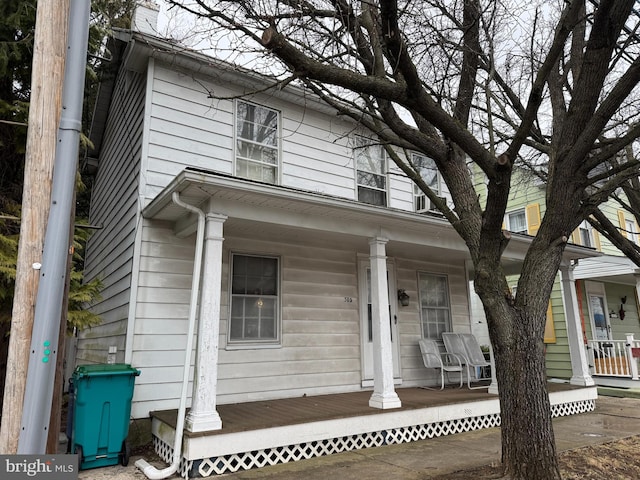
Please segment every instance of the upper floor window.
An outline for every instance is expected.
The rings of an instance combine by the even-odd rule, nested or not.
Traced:
[[[451,316],[448,286],[448,278],[444,275],[438,275],[419,272],[419,286],[420,308],[422,328],[422,334],[424,338],[441,339],[442,333],[451,331]]]
[[[363,137],[356,137],[355,159],[358,195],[358,201],[370,204],[383,206],[387,206],[387,166],[386,155],[383,147],[378,144],[372,144],[371,141]]]
[[[638,234],[637,225],[634,219],[627,219],[625,220],[627,235],[627,237],[631,242],[638,243]]]
[[[229,335],[229,343],[275,343],[279,338],[279,259],[275,257],[233,254],[232,259],[231,312],[230,316]]]
[[[512,232],[516,233],[520,233],[527,234],[528,230],[526,213],[524,208],[507,213],[505,217],[505,223],[506,229]]]
[[[587,247],[595,247],[594,237],[591,225],[585,220],[580,224],[578,228],[579,236],[578,240],[580,245]]]
[[[440,184],[438,171],[434,160],[422,154],[416,153],[411,153],[411,161],[414,167],[417,169],[426,185],[438,195],[440,194]],[[436,210],[434,206],[432,206],[430,201],[418,186],[414,184],[414,203],[416,212],[423,212]]]
[[[279,144],[279,113],[273,109],[238,100],[236,104],[236,175],[242,177],[273,184],[277,183],[280,151]]]

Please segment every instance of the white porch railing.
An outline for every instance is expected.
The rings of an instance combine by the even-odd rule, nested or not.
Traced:
[[[639,380],[638,365],[638,358],[640,355],[640,340],[634,339],[634,334],[626,334],[626,340],[588,340],[588,348],[589,362],[593,375],[611,376],[615,377],[630,378],[634,380]]]

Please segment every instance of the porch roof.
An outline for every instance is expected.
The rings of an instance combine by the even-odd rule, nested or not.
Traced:
[[[574,270],[574,279],[585,279],[631,285],[637,285],[640,280],[640,268],[629,259],[622,256],[604,255],[597,258],[586,258],[579,261]]]
[[[436,214],[425,214],[366,204],[352,200],[310,191],[269,184],[193,168],[185,168],[143,210],[143,217],[173,223],[176,236],[187,236],[196,231],[196,217],[172,202],[173,192],[178,193],[182,201],[196,206],[204,211],[228,215],[228,220],[224,223],[225,235],[248,234],[262,238],[285,238],[291,241],[301,241],[321,235],[324,239],[344,245],[364,246],[368,238],[379,236],[389,239],[387,254],[424,255],[426,246],[430,253],[443,261],[461,261],[470,260],[467,246],[445,218]],[[503,255],[503,266],[508,274],[518,273],[532,239],[529,235],[512,233],[512,237]],[[568,261],[600,255],[596,250],[570,244],[565,249],[564,260]]]

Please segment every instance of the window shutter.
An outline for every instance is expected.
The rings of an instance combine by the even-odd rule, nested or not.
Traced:
[[[617,213],[618,218],[621,230],[621,234],[626,238],[627,236],[626,227],[625,214],[623,210],[618,210]]]
[[[536,235],[539,229],[541,222],[540,208],[539,203],[534,203],[526,206],[526,211],[528,234],[531,235]]]
[[[571,242],[577,245],[581,245],[581,241],[579,227],[578,229],[574,230],[571,235]]]
[[[545,329],[544,334],[544,343],[556,343],[556,335],[554,322],[551,301],[549,301],[546,317]]]
[[[602,250],[600,238],[599,233],[597,230],[593,229],[593,236],[596,250],[599,251],[601,251]]]

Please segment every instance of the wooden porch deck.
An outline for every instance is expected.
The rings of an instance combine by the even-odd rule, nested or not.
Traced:
[[[403,407],[385,410],[369,407],[368,403],[372,392],[368,391],[222,405],[217,408],[222,421],[223,429],[196,433],[184,431],[179,472],[185,478],[221,474],[376,446],[408,442],[500,425],[500,410],[498,396],[483,390],[448,388],[436,391],[418,388],[400,388],[396,390]],[[598,390],[594,387],[577,387],[566,384],[548,383],[548,389],[553,417],[594,410]],[[177,410],[152,412],[152,431],[156,452],[169,464],[173,458],[175,429],[177,424]]]
[[[188,437],[219,435],[315,422],[386,413],[420,409],[463,403],[497,399],[497,395],[490,394],[485,390],[476,390],[449,388],[442,390],[431,390],[419,388],[400,388],[395,391],[402,401],[402,408],[383,410],[367,406],[372,392],[368,391],[252,402],[237,404],[220,405],[216,408],[222,420],[223,428],[219,430],[194,433],[185,430],[184,435]],[[177,422],[177,410],[165,410],[150,413],[152,417],[175,429]],[[564,384],[548,383],[549,393],[573,390],[583,388]]]

